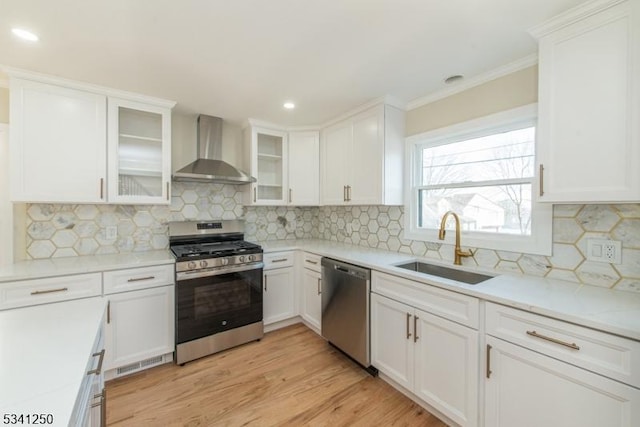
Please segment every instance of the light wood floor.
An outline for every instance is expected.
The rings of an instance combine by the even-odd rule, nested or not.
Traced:
[[[440,427],[446,425],[380,379],[374,378],[303,325],[297,324],[268,334],[259,342],[251,343],[189,363],[182,367],[172,364],[164,365],[127,377],[111,381],[107,385],[107,418],[109,426],[395,426],[419,426]]]

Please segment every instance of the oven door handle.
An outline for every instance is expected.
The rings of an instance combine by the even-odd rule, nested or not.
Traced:
[[[245,265],[236,267],[227,267],[207,269],[183,272],[176,273],[176,281],[186,280],[194,278],[208,277],[222,275],[230,273],[240,272],[252,270],[261,269],[264,267],[264,263],[260,262],[261,263],[254,263],[249,265]]]

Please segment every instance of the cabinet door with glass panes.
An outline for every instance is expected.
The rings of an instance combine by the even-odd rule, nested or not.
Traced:
[[[170,204],[171,118],[170,108],[115,98],[108,98],[108,153],[109,183],[108,187],[109,201],[113,203],[158,204]]]
[[[252,186],[251,200],[252,204],[261,205],[279,205],[286,204],[288,199],[287,172],[288,153],[287,148],[287,134],[284,132],[254,127],[251,131],[252,174],[257,180]]]

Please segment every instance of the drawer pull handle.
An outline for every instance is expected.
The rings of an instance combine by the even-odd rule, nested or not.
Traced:
[[[307,259],[306,258],[305,262],[315,265],[319,264],[318,263],[317,261],[314,261]]]
[[[531,336],[552,342],[572,349],[575,350],[580,350],[580,347],[574,343],[570,343],[540,334],[535,331],[526,331],[527,334]]]
[[[62,292],[68,291],[68,288],[66,287],[62,288],[46,290],[39,290],[31,292],[31,295],[38,295],[51,293]]]
[[[100,351],[100,352],[92,354],[93,357],[98,356],[99,356],[99,359],[97,368],[89,371],[88,370],[87,375],[91,375],[93,374],[100,375],[100,374],[102,370],[103,360],[104,362],[105,349],[104,349]]]
[[[146,276],[148,277],[132,278],[128,279],[127,282],[135,282],[142,281],[151,280],[155,279],[155,276]]]
[[[491,368],[490,370],[491,364],[491,358],[490,360],[492,346],[488,344],[486,346],[486,378],[489,379],[492,373]]]
[[[287,258],[281,258],[279,259],[275,259],[271,262],[275,263],[284,262],[288,260]]]
[[[419,338],[417,331],[417,321],[420,319],[416,316],[414,316],[414,340],[413,340],[415,344]]]
[[[317,294],[320,295],[321,295],[322,292],[321,287],[321,278],[318,278],[317,281]]]
[[[408,313],[406,315],[406,339],[410,339],[411,335],[410,328],[410,323],[411,315],[412,314]]]
[[[267,288],[267,277],[268,277],[265,273],[264,278],[264,290],[266,293],[268,289]]]

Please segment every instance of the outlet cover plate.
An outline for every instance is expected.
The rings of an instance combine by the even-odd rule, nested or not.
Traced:
[[[587,239],[587,260],[599,262],[605,262],[615,264],[621,264],[622,250],[622,246],[620,241],[604,239]]]

